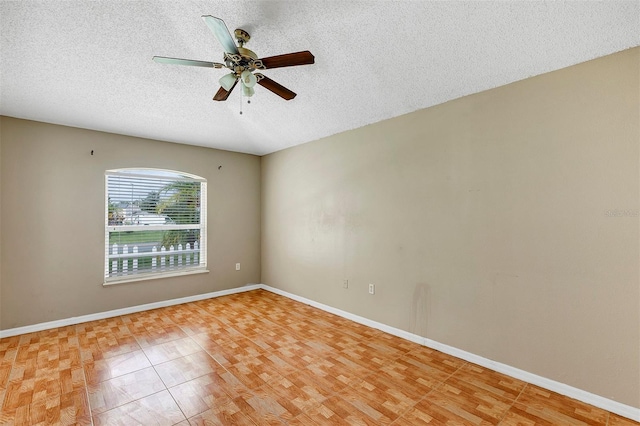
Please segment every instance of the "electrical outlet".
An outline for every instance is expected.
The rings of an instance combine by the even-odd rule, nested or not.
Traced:
[[[369,294],[375,294],[375,285],[373,284],[369,284],[369,289],[368,287]]]
[[[235,267],[236,271],[239,271],[240,269],[240,263],[236,263]]]
[[[348,289],[348,280],[346,279],[344,280],[343,281],[343,287],[344,289]]]

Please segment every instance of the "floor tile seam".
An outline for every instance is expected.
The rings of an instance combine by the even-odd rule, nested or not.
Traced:
[[[200,344],[200,343],[195,340],[193,341],[200,347],[201,351],[202,352],[206,353],[209,356],[222,367],[226,370],[228,371],[223,364],[220,363],[211,352],[201,345]],[[175,358],[175,359],[179,359],[180,357],[179,358]],[[159,365],[162,363],[158,364]]]
[[[147,354],[144,350],[144,348],[140,347],[140,350],[149,363],[149,364],[160,380],[166,391],[167,390],[169,389],[166,383],[162,380],[162,376],[158,373],[158,370],[156,370],[156,366],[152,363]],[[134,372],[137,372],[144,369],[144,368],[148,368],[150,367],[145,367],[137,370]],[[135,373],[133,372],[129,372],[131,373],[126,373],[128,374]],[[117,376],[120,377],[125,375],[127,374],[123,374],[122,376]],[[140,346],[139,342],[137,346]],[[185,418],[186,420],[186,415]]]
[[[517,403],[523,405],[532,409],[536,411],[541,411],[536,408],[530,405],[520,401],[520,397],[524,394],[525,389],[533,385],[531,383],[527,383],[525,387],[522,390],[516,399],[513,404],[514,405]],[[561,414],[574,418],[576,418],[570,415],[557,412],[555,407],[552,406],[544,402],[545,407],[548,407],[552,409],[548,414],[555,418],[560,418],[555,414]],[[585,404],[592,408],[593,406],[589,404]],[[573,398],[567,397],[565,397],[571,399]],[[602,411],[606,411],[608,410],[604,410]],[[606,421],[605,424],[606,426]]]
[[[403,357],[403,355],[399,355],[391,358],[386,358],[384,359],[385,363],[383,365],[379,365],[374,372],[373,370],[372,373],[367,375],[367,377],[368,377],[374,374],[379,370],[384,367],[399,360],[399,359]],[[354,361],[352,362],[354,362],[359,365],[360,365],[365,368],[369,368],[365,365],[362,365]]]
[[[343,391],[347,387],[354,388],[350,384],[346,383],[345,385],[338,390],[329,389],[322,386],[318,384],[317,386],[328,392],[329,396],[325,397],[323,401],[338,395],[338,393]],[[295,367],[296,371],[282,376],[286,379],[289,380],[287,376],[294,374],[298,374],[314,379],[315,374],[307,370]]]
[[[505,413],[505,415],[518,403],[535,411],[536,412],[540,412],[542,411],[528,404],[519,401],[520,396],[524,393],[527,387],[532,385],[529,383],[525,382],[526,384],[518,396],[513,402],[509,409]],[[546,412],[547,414],[555,419],[562,420],[561,416],[565,416],[578,420],[573,415],[558,412],[554,407],[550,406],[545,403],[545,408],[551,408],[551,410]],[[608,425],[608,421],[610,417],[610,412],[604,410],[607,414],[606,422],[602,425],[604,426]],[[588,405],[591,407],[591,405],[587,404]]]
[[[611,413],[607,410],[593,405],[576,399],[547,389],[541,388],[543,391],[558,395],[563,398],[575,401],[580,404],[584,405],[589,408],[595,408],[598,410],[603,411],[607,413]],[[553,409],[556,410],[556,409],[553,405],[549,404],[545,400],[544,405]],[[514,402],[518,402],[526,406],[531,407],[530,405],[517,400]],[[530,383],[524,382],[528,384],[525,388],[532,386],[537,386]],[[570,415],[558,412],[556,413],[564,415],[574,418]],[[524,388],[523,391],[518,397],[519,400],[520,396],[524,393]],[[566,404],[562,404],[563,407],[566,407]],[[532,397],[535,398],[537,397]]]
[[[526,382],[525,381],[525,385],[519,394],[514,401],[514,404],[519,402],[520,398],[528,387],[530,386],[530,383]],[[525,405],[527,404],[522,404]]]
[[[405,410],[398,415],[398,417],[391,423],[394,423],[399,419],[403,417],[406,414],[412,409],[416,407],[419,403],[428,398],[432,393],[436,392],[436,387],[431,387],[428,392],[427,392],[420,398]]]
[[[182,332],[183,331],[179,324],[178,324],[169,316],[164,313],[163,312],[162,316],[167,319],[168,319],[171,324],[180,328]],[[127,324],[124,320],[124,315],[120,316],[120,317],[127,328],[131,334],[135,337],[135,333],[134,332],[129,326],[131,324]],[[145,330],[146,331],[147,330],[147,326],[143,324],[142,326]],[[163,307],[161,308],[157,308],[155,309],[163,310],[168,307]],[[165,328],[164,324],[159,326],[159,327],[164,329]],[[137,313],[127,314],[130,315],[134,315],[141,312],[135,312]],[[143,312],[148,312],[146,311],[140,311]]]
[[[191,308],[195,308],[195,311],[201,311],[203,315],[207,316],[211,316],[211,314],[209,313],[195,302],[188,302],[184,304],[188,304]]]
[[[247,311],[254,315],[261,316],[265,316],[269,314],[274,312],[274,310],[265,309],[265,311],[264,312],[259,310],[254,307],[246,306],[245,304],[245,309],[246,307]],[[288,311],[283,309],[282,308],[283,313]]]
[[[390,389],[399,390],[401,391],[406,388],[402,385],[398,385],[400,386],[394,386]],[[418,401],[422,400],[428,394],[433,390],[433,387],[430,387],[428,392],[422,396],[416,401]],[[386,378],[383,378],[382,381],[395,385],[396,383]],[[376,375],[376,371],[366,377],[363,381],[367,381],[368,379],[369,378]],[[415,388],[411,388],[413,393],[414,392]]]
[[[296,344],[299,342],[303,342],[307,340],[301,336],[296,336],[297,339],[296,342],[291,342],[284,345],[278,346],[278,348],[264,349],[267,353],[271,353],[277,355],[281,355],[279,349],[288,347]],[[317,350],[311,347],[310,350],[304,353],[309,353],[315,357],[313,358],[322,358],[326,351],[321,350]],[[269,345],[269,340],[265,342]],[[341,354],[341,350],[336,352]],[[293,364],[292,367],[296,367]]]
[[[529,384],[525,382],[525,386],[523,386],[523,387],[516,398],[512,401],[510,405],[504,413],[497,424],[498,425],[502,424],[502,423],[508,414],[517,402],[519,398],[525,390]]]
[[[529,383],[522,381],[525,385],[516,396],[512,398],[492,391],[481,387],[474,383],[468,380],[457,375],[457,374],[463,370],[464,364],[463,366],[459,368],[450,376],[445,380],[445,382],[452,378],[454,378],[467,384],[478,388],[493,395],[496,395],[503,398],[510,400],[511,406],[516,403],[517,400],[520,396]],[[464,365],[471,365],[472,363],[468,362]],[[492,386],[486,382],[482,382],[490,386]]]
[[[352,387],[352,391],[348,395],[353,395],[354,392],[358,396],[363,397],[362,402],[367,406],[375,411],[381,415],[387,417],[386,415],[368,403],[373,402],[363,396],[365,396],[362,392],[358,392],[358,390]],[[368,414],[361,410],[355,405],[351,403],[349,399],[339,395],[335,395],[351,406],[356,410],[369,418],[373,420]],[[394,423],[399,417],[400,419],[400,414],[397,414],[395,418],[390,420],[389,424]],[[417,402],[410,407],[410,408],[414,406]],[[344,387],[341,391],[346,389]],[[341,392],[339,390],[335,393]]]
[[[282,309],[281,312],[277,312],[272,309],[268,309],[263,312],[250,308],[246,310],[248,315],[239,319],[230,319],[230,321],[243,322],[243,320],[265,320],[271,323],[280,325],[281,324],[277,318],[274,318],[274,315],[286,314],[289,319],[292,315],[296,315],[295,313]]]
[[[97,361],[105,360],[117,357],[122,355],[129,354],[136,351],[137,350],[142,350],[142,346],[137,349],[133,349],[129,351],[120,353],[117,353],[113,355],[109,355],[109,353],[106,354],[109,356],[104,356],[106,352],[100,351],[101,356],[103,357],[97,360],[96,360],[92,358],[91,360],[87,360],[81,359],[84,368],[84,364],[89,363],[94,363]]]
[[[323,401],[327,400],[333,397],[340,397],[338,394],[347,387],[351,387],[350,386],[349,384],[344,384],[346,385],[338,390],[334,390],[318,385],[319,387],[328,392],[328,396],[323,399]],[[312,379],[314,375],[313,373],[309,374],[307,372],[300,369],[296,369],[296,373],[306,376],[310,376]],[[287,378],[286,375],[285,378]]]
[[[407,413],[412,408],[413,408],[422,402],[426,400],[433,394],[438,394],[450,401],[451,401],[451,398],[445,394],[440,391],[438,385],[438,389],[434,388],[431,389],[424,397],[408,410],[404,413],[403,414],[403,415]],[[436,402],[432,402],[432,403],[441,408],[446,409],[446,407]],[[453,413],[451,413],[455,415],[457,414]],[[497,422],[496,425],[498,424]]]
[[[383,345],[390,349],[390,352],[400,353],[393,356],[399,357],[404,356],[408,354],[415,349],[403,350],[405,349],[399,349],[389,345],[385,345],[383,342],[382,345]],[[374,336],[369,338],[365,338],[364,341],[366,342],[379,343],[381,342],[376,341]],[[374,349],[376,348],[371,348]]]
[[[277,330],[279,330],[286,331],[285,327],[279,324],[274,322],[273,324]]]
[[[267,389],[270,391],[266,394],[271,398],[281,407],[287,412],[289,411],[283,406],[278,401],[277,397],[285,398],[285,396],[281,395],[277,390],[270,386],[268,382],[264,384],[257,387],[260,388]],[[288,421],[294,419],[299,415],[305,413],[294,404],[300,411],[300,414],[293,416],[292,419],[287,419],[280,416],[282,415],[277,415],[275,416],[285,424],[288,424]],[[315,403],[314,406],[318,406],[322,403],[316,400],[316,399],[312,398]],[[249,389],[254,396],[261,397],[254,393],[252,389]]]
[[[165,386],[166,389],[169,390],[176,387],[208,375],[214,372],[208,372],[180,383],[174,385],[169,388],[164,381],[155,368],[157,366],[152,364],[152,366],[158,375]],[[226,368],[226,366],[222,365],[218,360],[197,342],[196,343],[201,349],[205,353],[227,373],[234,377],[233,373]],[[157,364],[158,366],[167,362],[173,361],[186,356],[175,358],[175,359],[163,362],[164,363]],[[233,401],[234,397],[230,395],[224,390],[222,391]],[[239,382],[243,385],[248,392],[252,390],[243,383]],[[185,414],[185,418],[187,418]]]
[[[172,324],[167,324],[160,326],[147,327],[145,326],[141,327],[140,329],[134,330],[129,329],[129,333],[134,337],[141,335],[149,335],[156,334],[157,330],[161,329],[162,330],[166,330],[170,327],[174,327],[178,329],[183,333],[187,334],[178,323],[174,323]]]
[[[512,408],[517,404],[521,405],[532,410],[534,414],[539,413],[544,413],[551,417],[559,422],[556,424],[562,424],[562,416],[568,417],[574,420],[579,421],[584,424],[587,424],[578,419],[572,415],[558,412],[552,407],[546,406],[542,410],[539,409],[527,404],[520,402],[514,401],[510,408],[505,413],[505,417]],[[607,416],[607,421],[601,425],[603,426],[608,426],[608,418]],[[545,408],[551,409],[547,411],[544,411]],[[607,411],[608,416],[611,415]],[[501,420],[504,421],[504,418]]]
[[[169,340],[163,341],[160,343],[148,344],[142,345],[138,340],[137,342],[140,347],[140,349],[149,348],[155,346],[161,345],[167,343],[174,342],[178,340],[183,339],[186,337],[191,337],[185,333],[185,336],[180,337],[172,338]],[[185,332],[182,330],[181,330],[181,331]]]
[[[87,403],[87,407],[89,411],[88,416],[90,420],[91,424],[91,426],[95,425],[94,424],[91,405],[88,391],[88,386],[86,386],[85,385],[84,391],[84,392]],[[85,380],[85,384],[86,385],[86,381]]]
[[[261,335],[255,335],[250,337],[250,336],[240,332],[243,338],[245,338],[255,344],[259,346],[253,339],[253,337],[259,336]],[[276,351],[276,349],[270,349],[272,350],[267,349],[261,348],[269,352]],[[268,344],[269,344],[268,340],[267,343]]]
[[[232,374],[228,369],[215,358],[213,354],[212,354],[197,341],[189,336],[191,340],[195,342],[195,344],[215,362],[227,372],[227,373]]]
[[[130,333],[136,342],[136,343],[143,352],[144,354],[143,346],[138,338],[134,332],[130,329],[129,328],[127,324],[127,328],[128,328]],[[186,334],[182,328],[178,325],[176,324],[169,318],[170,321],[174,323],[180,330]],[[148,345],[149,347],[152,346],[156,346],[154,345]],[[120,317],[123,319],[124,322],[123,316]],[[151,362],[150,359],[149,362]],[[167,342],[162,342],[165,343]],[[146,352],[145,355],[146,357]]]
[[[146,367],[127,373],[114,377],[108,379],[97,383],[91,386],[97,386],[101,383],[117,378],[123,377],[129,374],[135,373],[144,369],[153,368],[154,372],[160,380],[164,387],[164,389],[145,396],[118,406],[119,407],[135,401],[139,400],[168,389],[164,381],[155,368],[142,348],[140,350],[147,360],[151,366]],[[85,387],[87,391],[87,398],[88,396],[89,387],[85,376]],[[90,401],[88,398],[88,402],[90,409],[90,413],[94,412],[91,406]],[[118,407],[112,407],[109,411]],[[84,367],[83,369],[83,376],[84,374]],[[125,353],[130,353],[129,351]],[[102,414],[101,412],[97,414]],[[92,421],[93,423],[93,416]]]
[[[149,358],[146,353],[142,350],[143,353],[147,359],[153,369],[154,373],[155,373],[162,383],[166,391],[170,388],[167,384],[158,371],[156,367],[164,364],[170,362],[177,360],[181,358],[185,358],[186,356],[179,357],[171,360],[168,360],[164,362],[154,365]],[[184,382],[179,383],[171,387],[177,386],[179,385],[203,376],[204,375],[202,375],[195,378],[193,378]]]
[[[99,413],[93,413],[93,410],[90,405],[90,399],[88,402],[90,409],[90,415],[92,419],[92,423],[93,421],[93,417],[96,416],[105,414],[113,410],[120,408],[124,406],[135,402],[159,393],[164,391],[168,391],[167,387],[164,389],[160,390],[138,398],[126,402],[115,406],[109,409]]]
[[[171,388],[166,388],[167,393],[168,393],[180,411],[184,418],[189,424],[191,423],[187,420],[189,419],[184,411],[172,393],[170,389]],[[180,385],[175,385],[178,386]]]
[[[528,384],[522,387],[522,389],[516,398],[513,399],[509,405],[509,406],[504,412],[497,424],[501,423],[514,405],[516,404],[517,400],[524,391]],[[441,383],[438,387],[438,392],[442,393],[446,397],[448,396],[440,391],[440,388],[450,379],[458,372],[462,370],[466,365],[473,364],[469,362],[466,362],[462,365]],[[470,385],[475,386],[474,384],[467,381],[463,379],[458,379]],[[492,395],[499,395],[491,391],[490,391],[486,391]]]
[[[176,404],[180,410],[182,414],[187,421],[189,421],[189,419],[199,415],[211,409],[211,407],[207,407],[202,411],[195,414],[188,418],[186,414],[183,410],[179,403],[178,403],[171,390],[177,387],[189,382],[189,381],[176,385],[166,389],[170,395],[173,400]]]
[[[277,389],[276,389],[270,385],[271,384],[267,382],[264,386],[265,386],[270,389],[273,393],[284,398],[285,396],[280,394]],[[305,395],[319,405],[329,397],[324,397],[323,396],[322,401],[319,401],[315,398],[303,391]],[[283,378],[289,381],[287,377],[283,375]],[[301,414],[304,413],[301,410]],[[334,393],[336,392],[332,392],[332,394]],[[296,417],[298,416],[293,416]]]
[[[117,319],[121,321],[123,326],[125,326],[130,337],[133,337],[136,341],[139,347],[140,346],[137,340],[131,331],[128,326],[124,321],[125,315],[118,315],[111,317],[105,319],[112,320]],[[74,325],[76,328],[76,334],[79,338],[78,327],[84,324],[85,325],[88,323],[101,321],[99,320],[94,320],[85,322]],[[109,335],[114,336],[116,334],[109,330]],[[82,346],[79,340],[78,345],[81,351],[82,350]],[[100,349],[97,336],[96,336],[96,344]],[[128,337],[126,336],[118,336],[121,337]],[[82,363],[85,361],[81,359]],[[131,315],[130,313],[126,315]]]
[[[427,398],[427,396],[435,392],[441,393],[443,393],[439,391],[446,382],[448,380],[459,370],[465,365],[468,363],[466,361],[462,366],[457,369],[444,379],[431,388],[431,389],[421,400],[416,403],[417,404]]]
[[[88,407],[89,413],[88,413],[92,426],[94,424],[92,415],[91,414],[92,412],[91,405],[88,392],[88,384],[86,376],[86,374],[83,361],[82,360],[80,356],[80,361],[81,367],[84,386],[84,391],[87,404],[87,409]]]
[[[131,331],[130,331],[127,326],[126,330],[116,330],[118,331],[108,330],[100,331],[97,333],[90,335],[90,333],[84,333],[78,336],[78,346],[82,346],[84,344],[80,341],[84,337],[88,344],[93,340],[97,343],[100,339],[106,336],[121,339],[126,338],[130,338],[134,337]]]
[[[363,397],[365,403],[370,407],[377,411],[377,409],[369,404],[372,400],[369,399],[366,392],[360,389],[355,388],[355,383],[352,385],[348,385],[356,395]],[[397,416],[389,423],[393,423],[405,413],[413,407],[421,400],[425,397],[423,397],[414,402],[405,410],[398,413],[393,413]],[[393,411],[391,409],[387,408],[389,411]],[[430,390],[427,394],[432,392]],[[382,412],[381,414],[385,415]]]
[[[431,390],[423,397],[419,399],[421,400],[416,401],[403,410],[399,412],[396,418],[391,421],[391,425],[398,421],[403,416],[406,414],[413,408],[421,401],[429,395],[433,390]]]
[[[425,365],[430,368],[437,370],[448,375],[443,381],[449,380],[452,376],[459,372],[464,366],[472,363],[470,363],[459,358],[455,358],[463,362],[460,367],[456,368],[453,372],[449,373],[438,365],[436,363],[436,365],[424,362],[420,360],[413,359],[413,360]],[[404,358],[409,354],[405,354],[397,359],[398,360]],[[410,361],[413,358],[409,358]]]
[[[102,361],[133,353],[138,351],[143,352],[145,347],[139,345],[137,341],[135,342],[138,346],[138,347],[124,352],[112,351],[116,354],[112,355],[110,353],[112,352],[107,352],[105,353],[110,356],[104,356],[100,359],[96,361]],[[85,360],[82,362],[91,363],[95,363],[96,360]],[[125,347],[118,344],[117,349],[119,350]],[[100,350],[101,355],[105,355],[104,351]],[[149,345],[148,347],[157,346],[155,345]]]

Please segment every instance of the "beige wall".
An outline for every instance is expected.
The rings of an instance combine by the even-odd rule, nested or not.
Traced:
[[[639,162],[639,76],[640,48],[627,51],[461,99],[262,157],[262,279],[264,283],[428,338],[640,408]],[[376,295],[367,295],[367,283],[376,284]],[[349,289],[343,289],[343,279],[349,279]]]
[[[2,306],[2,243],[1,245],[2,237],[2,186],[1,182],[2,172],[2,124],[3,122],[0,116],[0,329],[2,329],[1,325],[2,311],[3,311]]]
[[[260,158],[255,156],[155,141],[9,118],[1,116],[1,245],[0,330],[153,302],[237,287],[260,281]],[[210,273],[103,287],[104,247],[104,170],[123,167],[147,167],[177,170],[198,175],[208,179],[208,267]],[[242,271],[235,272],[235,262],[242,263]]]

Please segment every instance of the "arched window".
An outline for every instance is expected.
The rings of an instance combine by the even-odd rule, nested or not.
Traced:
[[[106,199],[105,204],[105,284],[197,272],[206,271],[206,180],[200,177],[180,172],[156,169],[118,169],[105,171]]]

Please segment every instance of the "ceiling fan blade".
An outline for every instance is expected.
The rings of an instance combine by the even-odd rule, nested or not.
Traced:
[[[213,100],[218,101],[223,101],[227,100],[227,99],[237,84],[238,80],[236,80],[232,87],[231,87],[229,91],[226,90],[222,87],[220,87],[218,91],[213,98]]]
[[[256,74],[256,77],[258,77],[258,84],[267,89],[286,100],[290,100],[295,98],[296,94],[290,90],[276,82],[268,78],[261,74]]]
[[[268,69],[301,65],[314,64],[314,56],[308,51],[303,51],[301,52],[291,53],[287,54],[279,55],[260,59],[265,68]]]
[[[159,56],[155,56],[151,59],[158,63],[169,64],[192,66],[204,67],[215,68],[221,68],[225,66],[220,63],[209,62],[205,61],[192,60],[175,58],[163,57]]]
[[[205,22],[216,38],[221,44],[225,52],[229,53],[238,54],[238,50],[236,45],[226,25],[222,19],[213,16],[207,15],[203,15],[202,17]]]

